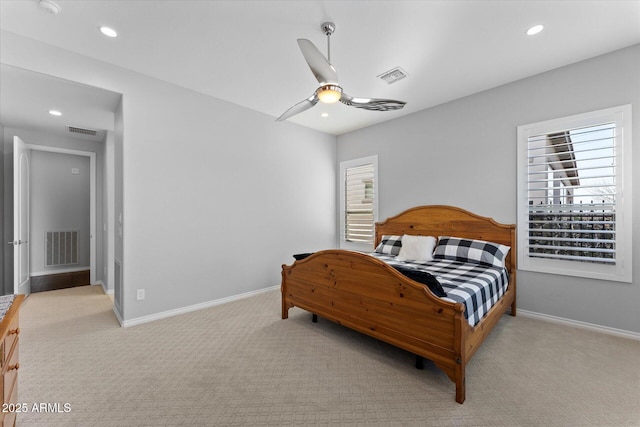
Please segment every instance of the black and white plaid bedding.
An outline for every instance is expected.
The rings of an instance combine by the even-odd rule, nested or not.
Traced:
[[[402,236],[395,236],[383,235],[380,243],[375,250],[376,253],[392,255],[398,255],[402,246]]]
[[[395,256],[384,255],[379,253],[369,253],[373,256],[391,265],[411,266],[419,270],[427,271],[437,278],[447,295],[441,299],[453,302],[459,302],[465,305],[465,317],[471,326],[475,326],[485,315],[494,304],[503,296],[507,289],[509,277],[506,268],[477,263],[466,263],[450,260],[436,260],[425,262],[405,262],[397,260]]]
[[[444,236],[440,236],[438,240],[438,244],[434,251],[433,256],[434,259],[448,259],[463,262],[477,262],[502,267],[504,266],[504,261],[511,247],[495,243],[479,240],[466,239]]]

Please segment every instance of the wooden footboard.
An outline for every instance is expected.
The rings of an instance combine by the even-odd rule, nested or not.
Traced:
[[[295,306],[431,360],[455,382],[464,401],[463,339],[469,324],[464,317],[464,306],[442,300],[435,296],[424,286],[407,278],[380,260],[361,253],[338,250],[328,250],[319,252],[291,266],[284,265],[282,271],[282,318],[286,319],[290,308]]]
[[[456,385],[456,402],[463,403],[465,399],[465,366],[509,306],[515,316],[515,226],[498,224],[488,218],[480,217],[460,209],[443,206],[425,206],[407,211],[382,223],[377,224],[376,245],[383,234],[446,235],[487,240],[509,245],[512,249],[507,262],[510,273],[510,284],[504,296],[474,328],[470,326],[464,316],[464,305],[443,300],[433,295],[427,287],[404,276],[392,267],[373,257],[362,253],[342,250],[327,250],[318,252],[289,266],[282,265],[282,318],[287,319],[289,309],[295,306],[433,361]]]

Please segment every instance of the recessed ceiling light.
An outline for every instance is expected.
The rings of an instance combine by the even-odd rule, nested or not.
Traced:
[[[533,26],[527,30],[526,34],[530,36],[533,35],[535,35],[541,32],[544,28],[544,26],[542,25],[536,25],[534,26]]]
[[[56,110],[50,110],[49,113],[51,115],[56,116],[60,116],[63,114],[60,111]]]
[[[114,38],[118,35],[116,31],[113,29],[109,27],[105,26],[101,26],[100,29],[101,33],[108,37]]]
[[[321,113],[321,117],[325,118],[329,116],[329,114],[325,112],[323,113]]]

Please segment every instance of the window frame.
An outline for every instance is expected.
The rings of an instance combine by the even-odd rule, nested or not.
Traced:
[[[631,129],[632,125],[631,104],[614,107],[525,125],[517,126],[517,179],[518,269],[528,271],[632,283],[632,205],[631,148],[632,144]],[[615,123],[614,141],[616,164],[616,199],[615,203],[616,221],[616,263],[611,265],[576,261],[529,257],[529,211],[528,176],[529,164],[528,149],[529,137],[563,131],[568,131],[578,128],[596,126],[605,123]]]
[[[346,191],[345,187],[346,173],[347,169],[363,166],[370,164],[373,166],[373,201],[372,205],[373,211],[373,220],[374,226],[378,219],[379,190],[378,169],[378,155],[368,156],[340,162],[339,173],[339,208],[339,234],[340,238],[339,247],[343,249],[370,251],[374,250],[373,244],[358,242],[347,241],[346,238]]]

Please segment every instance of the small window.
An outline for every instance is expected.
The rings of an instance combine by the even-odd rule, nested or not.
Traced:
[[[375,235],[375,222],[377,218],[377,156],[342,162],[340,166],[341,206],[341,247],[368,249],[372,247]]]
[[[518,237],[519,268],[526,270],[631,282],[631,245],[630,112],[630,106],[625,106],[518,127]]]

